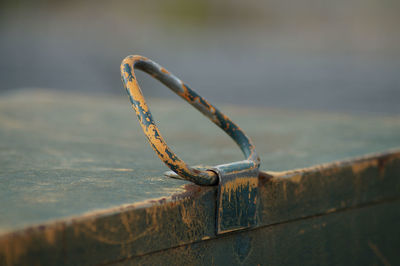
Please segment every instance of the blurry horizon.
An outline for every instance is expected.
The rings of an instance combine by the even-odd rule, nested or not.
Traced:
[[[284,0],[254,1],[187,1],[183,0],[163,1],[4,1],[0,2],[0,56],[0,93],[22,88],[48,88],[58,90],[111,93],[125,96],[120,80],[119,65],[124,57],[131,54],[139,54],[147,57],[162,65],[212,102],[222,102],[234,104],[259,105],[283,108],[363,113],[400,114],[400,2],[393,0],[381,0],[322,1],[308,0],[292,1]],[[146,96],[165,97],[176,97],[166,89],[142,73],[138,79]]]

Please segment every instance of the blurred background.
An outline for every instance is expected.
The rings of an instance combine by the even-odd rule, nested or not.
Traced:
[[[264,106],[283,108],[373,114],[400,114],[400,0],[300,0],[296,1],[282,0],[254,1],[225,0],[93,1],[55,1],[3,0],[0,5],[0,93],[5,94],[21,88],[40,88],[69,91],[92,92],[125,96],[120,79],[119,66],[122,59],[129,54],[138,54],[151,58],[179,77],[211,102]],[[142,73],[138,78],[146,96],[165,97],[176,97],[168,90]]]

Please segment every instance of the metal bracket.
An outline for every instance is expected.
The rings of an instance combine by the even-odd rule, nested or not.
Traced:
[[[220,234],[251,227],[257,225],[257,199],[258,177],[258,167],[253,161],[245,160],[244,161],[236,162],[217,166],[211,169],[212,171],[216,172],[219,178],[219,183],[217,199],[216,224],[216,233]]]

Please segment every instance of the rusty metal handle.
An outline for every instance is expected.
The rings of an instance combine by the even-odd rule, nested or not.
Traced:
[[[218,183],[218,176],[214,171],[210,170],[204,171],[189,167],[185,162],[178,158],[172,150],[167,145],[161,135],[154,121],[135,77],[134,68],[139,69],[149,74],[158,80],[188,102],[222,129],[237,143],[248,161],[258,168],[260,163],[260,160],[257,154],[253,143],[238,126],[216,108],[210,104],[202,97],[192,90],[178,78],[156,63],[142,56],[134,55],[125,58],[121,64],[121,75],[124,86],[128,94],[133,107],[135,110],[142,128],[149,142],[159,157],[168,167],[182,178],[200,185],[214,185]]]

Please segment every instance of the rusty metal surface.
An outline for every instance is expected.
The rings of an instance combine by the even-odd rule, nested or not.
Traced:
[[[219,179],[217,200],[216,223],[216,230],[217,234],[225,233],[247,228],[252,227],[257,225],[257,210],[258,188],[259,170],[252,162],[245,160],[245,161],[216,166],[211,169],[218,174]]]
[[[244,231],[213,240],[203,241],[153,253],[147,255],[134,257],[119,261],[111,265],[248,265],[382,265],[387,266],[400,264],[400,258],[398,254],[398,247],[400,243],[398,225],[398,220],[400,216],[400,200],[376,205],[366,206],[352,210],[345,210],[320,216],[310,217],[296,221],[281,223],[253,230]]]
[[[140,257],[145,254],[208,240],[212,241],[222,239],[215,234],[216,187],[201,187],[184,181],[161,178],[163,169],[144,142],[139,128],[134,127],[124,100],[73,95],[25,92],[21,94],[0,99],[1,168],[0,245],[0,264],[34,264],[38,262],[61,265],[111,263]],[[376,154],[363,158],[324,164],[296,170],[262,173],[258,187],[259,197],[258,211],[260,227],[351,210],[375,204],[386,212],[382,206],[399,198],[400,152],[395,151],[384,154]],[[237,121],[254,137],[265,165],[274,170],[284,170],[308,166],[398,146],[400,127],[398,118],[365,117],[287,112],[236,107],[227,108]],[[160,120],[172,124],[171,139],[192,162],[204,161],[210,165],[237,160],[236,148],[206,122],[191,128],[186,127],[194,115],[186,113],[180,121],[167,120],[173,114],[179,115],[183,107],[179,102],[170,105],[161,100],[155,106],[160,112]],[[218,149],[202,150],[210,139],[206,136],[216,136],[211,145],[219,145]],[[199,153],[189,152],[198,146]],[[136,158],[137,150],[142,156]],[[194,144],[193,138],[200,140]]]
[[[217,234],[225,233],[257,225],[256,209],[258,180],[260,161],[252,141],[240,128],[225,115],[176,77],[164,68],[149,59],[142,56],[134,55],[124,59],[121,64],[121,75],[124,86],[129,96],[132,105],[135,110],[141,126],[150,144],[161,160],[173,171],[182,178],[200,185],[218,185],[217,213],[216,226]],[[239,145],[247,160],[217,166],[203,170],[190,167],[183,161],[177,157],[173,151],[168,147],[155,123],[136,79],[134,71],[135,67],[153,76],[188,102],[223,130]]]
[[[126,57],[121,64],[121,75],[123,83],[138,117],[141,126],[146,136],[152,147],[162,161],[173,171],[183,178],[200,185],[214,185],[218,183],[218,179],[214,171],[206,170],[201,170],[190,167],[183,161],[177,157],[173,151],[168,147],[154,121],[148,106],[144,98],[135,76],[134,69],[137,68],[147,73],[157,79],[193,106],[212,121],[223,130],[238,144],[248,161],[255,165],[251,168],[258,168],[260,164],[260,160],[256,152],[254,144],[248,136],[233,122],[225,115],[207,101],[179,79],[164,68],[151,60],[142,56],[135,55]]]
[[[32,225],[84,214],[96,210],[171,197],[172,195],[184,193],[187,182],[163,177],[163,172],[168,169],[157,158],[145,139],[138,124],[133,119],[125,98],[95,97],[87,95],[58,93],[46,91],[27,90],[0,98],[0,179],[0,203],[0,234]],[[317,114],[248,107],[224,106],[227,111],[253,136],[265,168],[275,171],[282,171],[325,163],[374,152],[384,151],[400,145],[400,119],[396,117],[357,117],[340,114]],[[174,150],[184,155],[188,163],[202,162],[206,165],[215,165],[240,160],[242,156],[233,142],[220,130],[183,102],[150,99],[161,129],[165,132]],[[196,123],[190,122],[196,116]]]
[[[30,265],[37,262],[61,265],[92,264],[110,264],[122,261],[140,261],[143,255],[169,249],[173,255],[175,248],[184,247],[190,250],[192,245],[204,241],[231,239],[238,233],[229,234],[221,238],[215,234],[215,216],[216,188],[188,185],[185,193],[157,202],[151,202],[141,206],[133,205],[96,212],[72,219],[68,219],[55,223],[29,228],[25,230],[0,236],[0,261],[7,265],[19,264]],[[301,170],[277,173],[261,180],[259,187],[260,202],[258,211],[260,220],[258,228],[272,227],[263,232],[270,232],[275,229],[274,225],[302,221],[307,224],[307,219],[347,211],[349,219],[354,221],[353,229],[362,224],[367,225],[368,230],[362,230],[359,234],[366,235],[372,230],[376,232],[392,228],[397,229],[384,234],[398,234],[397,219],[389,219],[383,229],[379,228],[380,224],[365,223],[365,217],[357,221],[350,217],[356,210],[370,206],[376,206],[375,211],[368,211],[369,217],[378,217],[386,213],[385,207],[388,203],[400,201],[400,152],[373,156],[360,159],[323,165]],[[256,258],[267,258],[274,255],[255,248],[251,253]],[[364,254],[353,248],[353,258],[362,258]],[[356,241],[357,236],[351,230],[345,236]],[[334,232],[327,230],[327,239],[335,239]],[[306,230],[304,226],[295,226],[289,230]],[[227,242],[221,246],[229,247],[236,242]],[[256,242],[265,240],[262,233]],[[236,256],[232,250],[224,255]],[[315,244],[311,234],[309,243]],[[177,256],[176,263],[184,263]],[[200,254],[194,248],[192,255]],[[392,217],[399,216],[392,212]],[[331,246],[335,243],[325,242]],[[396,246],[393,240],[390,245]]]

